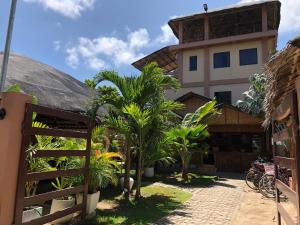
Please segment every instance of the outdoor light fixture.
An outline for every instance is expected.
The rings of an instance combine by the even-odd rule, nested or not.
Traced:
[[[0,120],[3,120],[5,118],[6,114],[6,110],[4,108],[0,108]]]
[[[208,5],[207,4],[203,4],[203,7],[206,13],[207,13],[208,9]]]

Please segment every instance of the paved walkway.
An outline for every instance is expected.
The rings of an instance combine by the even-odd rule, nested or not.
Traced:
[[[165,225],[169,224],[180,225],[231,225],[231,222],[237,211],[239,207],[243,191],[244,183],[242,176],[238,175],[230,174],[217,174],[220,178],[214,185],[209,187],[187,188],[180,188],[186,191],[191,192],[193,195],[191,199],[185,204],[181,207],[177,209],[171,214],[159,220],[155,225]],[[167,186],[172,186],[159,183],[154,184],[156,185]]]

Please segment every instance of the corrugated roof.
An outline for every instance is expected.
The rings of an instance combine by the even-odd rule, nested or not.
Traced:
[[[93,93],[86,85],[73,77],[50,66],[27,57],[12,53],[9,59],[7,79],[5,85],[7,87],[16,84],[20,85],[21,90],[26,93],[35,95],[39,99],[39,104],[50,107],[73,111],[86,111],[86,105]],[[0,61],[2,63],[3,53],[0,53]]]
[[[144,57],[132,63],[133,66],[141,71],[145,65],[152,62],[156,62],[160,68],[162,68],[164,71],[168,73],[177,69],[178,65],[177,66],[176,54],[172,51],[170,50],[170,46],[167,46]]]

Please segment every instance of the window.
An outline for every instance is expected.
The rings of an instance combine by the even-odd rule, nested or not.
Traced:
[[[219,103],[230,104],[231,104],[231,91],[226,91],[222,92],[215,92],[215,95],[216,99]]]
[[[213,57],[214,63],[214,68],[221,68],[230,67],[230,52],[222,52],[218,53],[214,53]]]
[[[197,56],[190,56],[189,70],[192,71],[197,71]]]
[[[249,65],[257,64],[258,63],[257,50],[256,48],[251,48],[253,49],[248,49],[240,50],[239,53],[240,62],[240,66]]]

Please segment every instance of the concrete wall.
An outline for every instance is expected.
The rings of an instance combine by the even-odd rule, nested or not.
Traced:
[[[0,93],[1,100],[0,102],[0,106],[6,109],[7,114],[4,120],[0,120],[0,189],[0,225],[11,225],[13,222],[15,203],[16,189],[17,185],[18,171],[20,152],[21,148],[22,130],[22,123],[24,118],[25,106],[26,102],[30,103],[32,101],[30,96],[24,94],[18,93]]]
[[[238,43],[221,46],[212,47],[209,49],[210,61],[210,80],[236,79],[237,78],[248,78],[251,74],[256,73],[262,72],[262,50],[261,41],[256,41],[252,42],[248,42]],[[239,51],[243,49],[249,49],[251,48],[257,48],[258,60],[258,64],[252,65],[240,66],[239,57]],[[213,57],[214,53],[223,52],[227,51],[231,52],[230,53],[230,67],[226,68],[213,68]]]
[[[256,41],[252,41],[235,43],[230,44],[214,46],[209,48],[209,60],[210,64],[209,66],[210,76],[210,80],[222,80],[226,79],[247,78],[252,74],[262,72],[263,61],[262,50],[262,43],[261,39]],[[183,51],[183,83],[200,82],[204,81],[204,51],[202,47],[197,49],[189,49]],[[253,65],[239,66],[239,50],[246,49],[250,48],[257,48],[258,58],[258,64]],[[230,67],[226,68],[213,68],[213,54],[220,52],[225,52],[230,51]],[[189,71],[189,60],[190,56],[198,56],[198,71]],[[267,45],[268,53],[274,49],[274,38],[268,40]]]
[[[183,81],[184,83],[201,82],[204,80],[204,50],[202,49],[194,49],[192,50],[185,50],[183,53]],[[189,71],[189,66],[190,56],[197,56],[197,71]]]

